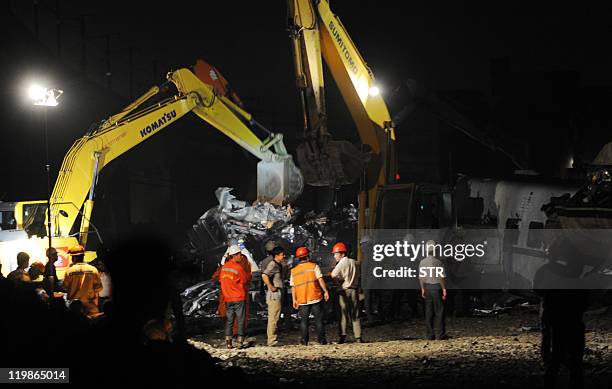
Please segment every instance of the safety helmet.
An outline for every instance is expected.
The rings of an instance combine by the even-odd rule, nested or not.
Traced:
[[[68,254],[75,255],[83,255],[85,252],[85,248],[81,245],[75,245],[68,250]]]
[[[41,274],[43,274],[45,271],[45,265],[41,262],[38,261],[33,263],[30,266],[31,269],[34,268]]]
[[[307,247],[301,246],[296,250],[296,257],[298,258],[302,258],[308,256],[310,253]]]
[[[343,242],[339,242],[335,244],[332,249],[332,253],[346,252],[348,251],[346,246]]]
[[[240,253],[241,253],[241,248],[237,245],[231,245],[228,250],[228,255],[234,255]]]

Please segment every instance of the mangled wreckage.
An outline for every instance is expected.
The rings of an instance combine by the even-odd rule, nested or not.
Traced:
[[[312,211],[302,214],[301,210],[290,206],[280,206],[258,202],[250,205],[231,194],[232,188],[222,187],[215,191],[219,204],[205,212],[197,221],[189,235],[190,243],[197,258],[202,261],[205,272],[212,272],[219,264],[229,243],[241,245],[258,265],[266,256],[264,247],[267,242],[272,241],[284,248],[286,253],[286,261],[289,268],[297,262],[294,258],[295,249],[300,246],[306,246],[311,250],[313,260],[319,264],[324,272],[331,269],[333,265],[330,249],[336,240],[356,236],[357,218],[357,210],[352,204],[340,209],[319,213]],[[206,280],[184,290],[182,294],[184,304],[183,311],[185,315],[196,317],[209,317],[214,315],[217,308],[219,290],[217,282]],[[265,315],[265,297],[258,281],[260,276],[256,271],[251,292],[254,302],[260,306],[255,309],[258,315]]]

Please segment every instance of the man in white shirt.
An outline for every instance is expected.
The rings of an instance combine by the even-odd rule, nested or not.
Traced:
[[[341,285],[338,295],[338,299],[340,312],[339,339],[338,343],[342,344],[346,342],[347,330],[348,322],[351,320],[355,339],[359,343],[364,343],[361,337],[361,331],[359,301],[359,295],[358,291],[360,274],[359,267],[355,261],[347,256],[347,246],[342,242],[338,242],[333,247],[332,252],[337,262],[336,267],[332,270],[331,277]]]

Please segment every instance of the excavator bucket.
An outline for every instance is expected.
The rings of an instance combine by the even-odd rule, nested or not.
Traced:
[[[347,185],[355,182],[360,178],[366,163],[366,155],[351,143],[347,141],[329,140],[322,142],[315,140],[311,140],[298,145],[296,151],[297,160],[303,174],[306,183],[313,186],[334,186]]]
[[[293,202],[302,193],[304,185],[304,180],[302,174],[293,161],[292,156],[287,156],[279,161],[260,161],[257,166],[257,189],[258,201],[263,202],[267,202],[277,205],[284,205]]]

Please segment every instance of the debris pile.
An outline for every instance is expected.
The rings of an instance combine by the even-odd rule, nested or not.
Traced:
[[[183,298],[183,314],[187,316],[193,315],[198,318],[201,317],[214,317],[217,308],[219,293],[219,289],[213,280],[206,280],[206,281],[198,283],[184,290],[181,295]]]
[[[310,211],[303,214],[300,210],[289,205],[283,206],[257,202],[251,205],[244,201],[238,200],[231,192],[233,188],[221,187],[215,191],[219,204],[205,212],[197,221],[189,235],[190,244],[196,257],[212,272],[218,265],[229,243],[242,245],[259,265],[266,255],[264,245],[269,241],[273,241],[285,249],[287,266],[291,267],[297,262],[294,258],[295,249],[301,245],[309,248],[312,259],[318,263],[324,272],[327,268],[331,269],[333,258],[330,253],[331,246],[339,239],[347,241],[354,240],[357,222],[357,210],[353,204],[327,212],[318,212]],[[184,303],[183,310],[186,316],[205,317],[214,315],[217,307],[218,285],[208,280],[187,288],[182,294]],[[261,301],[261,306],[266,308],[258,281],[259,275],[255,273],[251,291],[254,301]]]
[[[550,204],[545,204],[542,208],[549,218],[559,218],[560,227],[570,229],[611,229],[610,216],[612,212],[612,142],[604,146],[590,166],[587,182],[572,196],[566,195],[559,198],[552,198]]]

